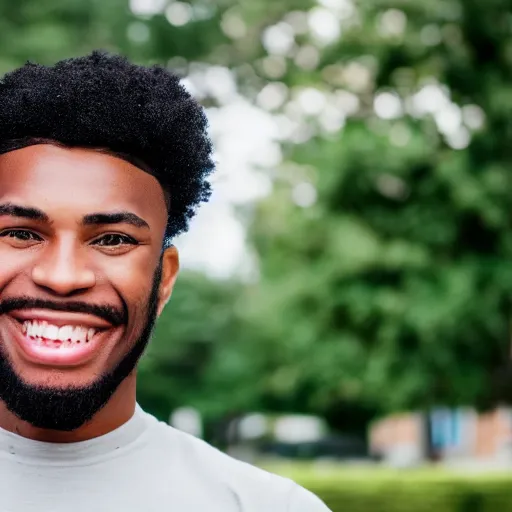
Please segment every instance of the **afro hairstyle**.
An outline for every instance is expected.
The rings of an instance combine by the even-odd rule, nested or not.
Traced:
[[[207,179],[214,168],[212,144],[207,132],[208,124],[203,108],[196,102],[181,84],[178,76],[160,66],[145,67],[131,63],[124,57],[100,51],[95,51],[86,56],[63,60],[50,67],[28,62],[23,66],[5,75],[0,81],[0,154],[34,144],[49,142],[63,146],[99,149],[121,157],[155,176],[163,188],[168,204],[168,222],[163,248],[170,245],[172,238],[186,230],[200,203],[208,201],[211,193],[211,186]]]

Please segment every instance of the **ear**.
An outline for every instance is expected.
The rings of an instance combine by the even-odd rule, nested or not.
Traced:
[[[159,289],[158,308],[158,316],[160,316],[165,306],[170,299],[179,270],[179,257],[178,252],[175,246],[171,246],[164,251],[162,258],[162,277]]]

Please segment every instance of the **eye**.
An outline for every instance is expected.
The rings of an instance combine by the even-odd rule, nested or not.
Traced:
[[[93,244],[102,247],[109,247],[113,248],[125,245],[138,245],[137,240],[127,235],[116,234],[114,233],[110,233],[102,236],[94,241]]]
[[[0,237],[7,238],[14,240],[18,242],[37,242],[42,241],[42,238],[38,235],[31,231],[26,230],[22,229],[9,229],[11,230],[6,230],[0,233]]]

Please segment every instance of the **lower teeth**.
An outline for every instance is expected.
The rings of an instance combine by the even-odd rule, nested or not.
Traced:
[[[55,340],[43,338],[35,337],[37,338],[30,338],[40,344],[52,345],[61,346],[70,346],[74,345],[79,344],[82,342],[80,341],[69,341]],[[88,344],[88,341],[83,342]]]

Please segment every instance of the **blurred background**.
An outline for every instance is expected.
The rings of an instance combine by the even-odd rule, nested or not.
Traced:
[[[512,181],[512,0],[286,0],[130,0],[0,0],[0,74],[31,60],[45,64],[100,48],[124,54],[140,64],[160,63],[178,72],[187,88],[207,109],[218,164],[213,198],[192,223],[190,232],[176,240],[184,268],[140,370],[139,403],[160,419],[200,437],[239,458],[293,478],[322,497],[333,511],[479,511],[512,510],[512,395],[512,233],[510,229]]]

